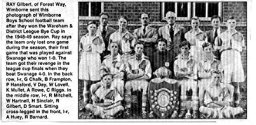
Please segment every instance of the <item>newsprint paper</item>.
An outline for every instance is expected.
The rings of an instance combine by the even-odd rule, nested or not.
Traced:
[[[1,70],[2,104],[1,117],[3,122],[44,121],[87,122],[102,122],[106,121],[117,122],[188,122],[243,122],[248,120],[248,89],[247,54],[251,38],[251,29],[248,25],[252,1],[195,1],[168,0],[162,1],[98,1],[76,0],[1,0]]]

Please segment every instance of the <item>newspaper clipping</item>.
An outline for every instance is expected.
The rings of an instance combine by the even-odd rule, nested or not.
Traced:
[[[1,11],[1,53],[2,67],[1,71],[2,81],[2,121],[79,121],[116,119],[112,121],[125,120],[163,120],[202,120],[209,119],[214,121],[220,119],[232,119],[247,120],[247,44],[249,40],[247,16],[249,5],[247,1],[185,1],[181,0],[173,1],[107,1],[65,0],[3,0]]]
[[[59,120],[65,120],[64,117],[68,118],[74,115],[76,111],[70,110],[69,106],[76,107],[76,105],[72,104],[77,96],[74,83],[77,83],[77,62],[72,60],[77,60],[76,47],[75,41],[77,36],[73,31],[77,25],[69,18],[77,18],[73,14],[75,10],[73,8],[78,4],[70,4],[63,1],[6,1],[2,3],[4,8],[3,15],[4,20],[2,24],[4,31],[2,35],[5,37],[5,49],[3,58],[5,67],[3,69],[3,104],[3,119],[8,120]]]

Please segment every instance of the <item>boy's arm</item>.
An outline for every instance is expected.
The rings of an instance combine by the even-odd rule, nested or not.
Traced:
[[[177,63],[177,61],[175,61],[174,64],[174,73],[175,77],[180,78],[182,78],[186,76],[188,74],[186,73],[181,71]]]
[[[155,29],[153,29],[152,36],[153,37],[147,38],[143,38],[143,39],[145,42],[153,44],[156,43],[156,42],[158,38],[157,30]]]
[[[198,77],[201,78],[210,78],[211,74],[210,71],[208,71],[206,72],[203,67],[203,63],[202,65],[201,61],[198,65]]]
[[[96,50],[98,53],[102,53],[105,49],[105,44],[102,37],[98,37],[98,39],[96,39],[98,44],[96,44]]]
[[[90,89],[91,95],[92,93],[92,98],[93,102],[98,102],[99,100],[98,96],[96,95],[96,91],[99,89],[100,85],[100,83],[95,83],[97,84],[93,84]]]
[[[146,66],[144,74],[143,72],[142,75],[139,79],[143,79],[146,80],[150,79],[152,75],[152,71],[150,61],[147,61],[147,65]]]
[[[143,74],[138,73],[138,74],[133,73],[132,70],[131,64],[127,63],[126,66],[127,64],[126,68],[127,76],[128,80],[131,80],[136,79],[142,76]]]

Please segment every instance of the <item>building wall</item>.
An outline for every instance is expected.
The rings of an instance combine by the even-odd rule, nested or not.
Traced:
[[[158,28],[166,24],[162,19],[161,2],[104,2],[104,11],[108,13],[109,15],[109,22],[111,26],[117,29],[118,28],[117,23],[118,17],[122,15],[123,15],[127,16],[128,20],[129,20],[127,29],[131,32],[140,26],[139,18],[141,13],[145,12],[150,14],[151,21],[151,25],[156,28]],[[236,29],[244,35],[246,46],[247,44],[247,2],[222,2],[222,12],[221,14],[224,22],[226,22],[229,16],[233,16],[236,18],[237,22],[237,27]],[[79,37],[83,36],[86,32],[86,23],[90,20],[79,20]],[[210,21],[201,21],[201,26],[200,28],[204,31],[211,29],[211,26]],[[190,21],[188,20],[184,20],[180,21],[177,21],[177,23],[183,26],[188,30],[190,29]],[[242,53],[242,57],[244,69],[247,71],[247,49],[246,51]],[[225,29],[225,24],[223,23],[221,27]]]

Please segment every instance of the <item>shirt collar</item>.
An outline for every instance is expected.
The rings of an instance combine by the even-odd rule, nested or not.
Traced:
[[[217,28],[217,34],[219,35],[221,32],[221,28],[219,28],[221,27]],[[214,27],[213,32],[214,33],[215,33],[216,29]]]
[[[157,53],[162,54],[167,54],[167,50],[161,51],[157,50]]]
[[[148,25],[146,26],[141,26],[142,29],[146,28],[146,30],[147,30],[149,26]]]
[[[146,59],[146,56],[143,54],[141,55],[141,59],[139,60],[137,60],[136,54],[134,55],[135,57],[136,62],[137,61],[142,61]]]
[[[125,29],[125,31],[121,33],[120,33],[119,29],[115,31],[117,32],[116,33],[123,35],[122,36],[128,33],[129,33],[127,29]]]
[[[231,33],[228,29],[227,32],[228,34],[232,35],[238,32],[236,29],[232,30]]]
[[[188,58],[188,60],[193,59],[193,57],[191,53],[189,53]],[[177,57],[177,59],[179,59],[183,60],[183,57],[180,53]]]
[[[191,33],[196,32],[196,34],[203,32],[199,27],[198,29],[194,31],[192,28],[190,31]]]
[[[99,27],[100,31],[103,31],[103,25],[100,25]],[[106,25],[105,29],[109,28],[108,27],[108,25]]]
[[[207,61],[206,54],[204,54],[203,57],[203,61],[206,62]],[[216,59],[216,57],[212,54],[211,53],[212,59],[212,61],[215,61]]]
[[[121,61],[121,55],[118,53],[115,58],[117,61]],[[113,59],[113,57],[111,56],[112,61]]]
[[[175,22],[172,26],[173,29],[175,29],[176,26]],[[171,25],[168,24],[168,29],[172,28],[171,27]]]

